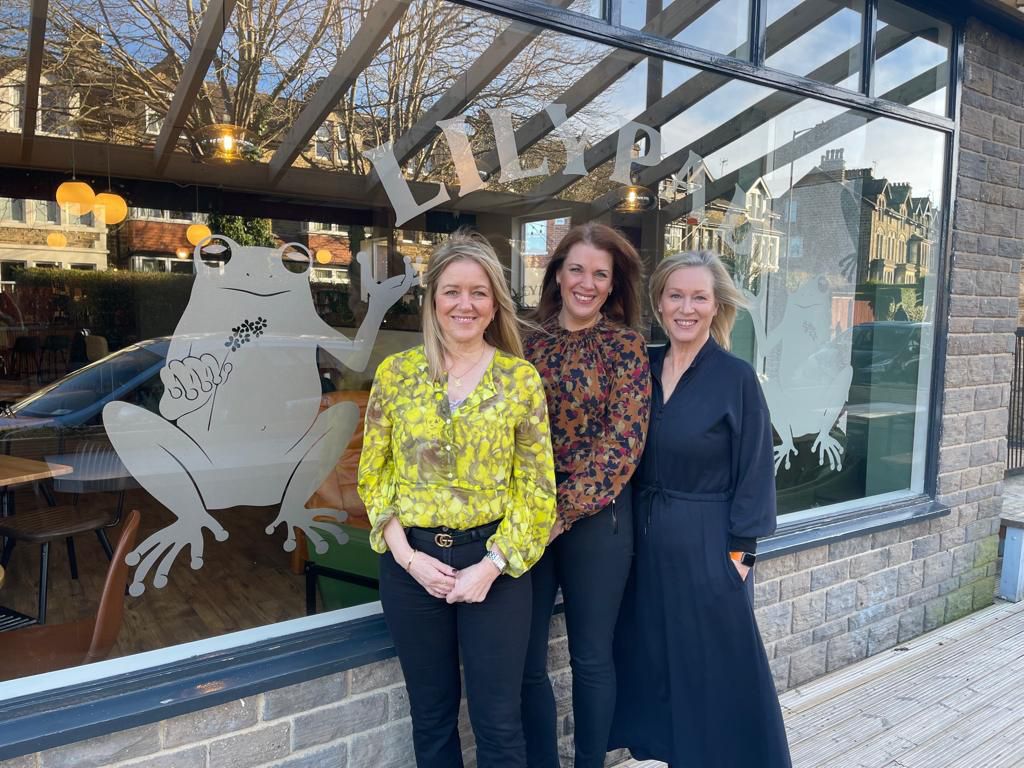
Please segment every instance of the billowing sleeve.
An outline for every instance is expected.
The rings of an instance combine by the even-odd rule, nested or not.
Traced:
[[[516,411],[510,490],[505,514],[497,530],[487,543],[488,548],[496,545],[506,557],[508,564],[506,573],[514,577],[521,576],[541,558],[555,519],[556,498],[553,455],[543,383],[535,368],[524,361],[515,371],[515,389],[519,406]]]
[[[394,376],[389,359],[382,362],[377,370],[366,407],[363,445],[360,457],[357,480],[358,493],[366,508],[371,527],[369,540],[372,549],[380,554],[388,549],[382,533],[384,526],[398,513],[393,503],[395,470],[392,452],[392,428],[388,407],[395,394]]]
[[[732,460],[735,483],[731,505],[729,528],[729,551],[756,552],[756,539],[773,534],[776,526],[776,495],[771,418],[767,404],[756,375],[749,366],[745,366],[740,393],[740,401],[732,406],[738,411],[734,424]]]
[[[593,440],[589,459],[558,486],[558,513],[566,530],[577,520],[597,513],[619,495],[638,466],[645,442],[650,412],[651,382],[646,344],[642,336],[631,330],[616,335],[606,351],[605,359],[614,369],[612,388],[607,394],[606,414],[593,418],[604,421]]]

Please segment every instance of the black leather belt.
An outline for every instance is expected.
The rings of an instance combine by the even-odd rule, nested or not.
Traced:
[[[407,537],[412,542],[419,544],[432,543],[441,548],[448,548],[487,539],[496,531],[500,524],[501,519],[487,524],[464,530],[454,529],[442,526],[429,528],[411,527],[406,530]]]

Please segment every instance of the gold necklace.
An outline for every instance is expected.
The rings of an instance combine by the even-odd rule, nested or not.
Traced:
[[[480,355],[477,359],[470,367],[460,374],[454,375],[452,371],[454,364],[445,370],[448,375],[449,381],[454,383],[456,387],[461,388],[462,386],[462,378],[476,368],[482,360],[487,351],[487,346],[484,344],[484,348]]]

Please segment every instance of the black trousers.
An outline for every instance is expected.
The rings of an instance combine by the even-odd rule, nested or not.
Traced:
[[[533,611],[522,697],[522,714],[529,768],[558,768],[556,705],[547,669],[549,626],[558,586],[562,589],[573,683],[572,688],[576,768],[602,768],[615,706],[616,680],[613,658],[613,634],[633,555],[633,529],[631,495],[628,485],[619,498],[595,515],[579,521],[552,543],[531,573],[533,581]]]
[[[464,760],[457,727],[461,694],[459,662],[463,664],[469,715],[476,742],[477,764],[480,768],[525,768],[525,746],[520,717],[520,690],[528,638],[531,604],[531,583],[529,577],[498,576],[483,603],[452,603],[431,596],[387,553],[380,558],[380,595],[384,616],[393,639],[409,695],[416,759],[418,768],[461,768]],[[484,540],[446,548],[417,542],[416,549],[460,569],[477,564],[485,554]]]

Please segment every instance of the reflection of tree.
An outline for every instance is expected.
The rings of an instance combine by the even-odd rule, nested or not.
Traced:
[[[97,0],[91,8],[64,0],[50,1],[46,73],[59,83],[74,83],[81,101],[71,110],[82,134],[110,135],[120,130],[136,141],[145,128],[147,107],[154,119],[164,116],[183,72],[189,50],[202,21],[205,4],[187,0]],[[252,131],[258,148],[277,139],[298,112],[298,100],[312,85],[310,65],[323,55],[332,21],[340,11],[337,0],[240,0],[182,135],[194,145],[199,130],[206,125],[227,121]]]
[[[239,216],[214,213],[209,216],[208,225],[213,233],[226,236],[241,246],[253,246],[274,247],[279,243],[272,231],[272,224],[269,219],[259,218],[250,218]]]
[[[51,0],[44,80],[75,87],[59,101],[82,135],[140,143],[147,131],[154,136],[182,77],[189,50],[202,22],[206,0],[99,0],[89,6],[64,0]],[[214,123],[229,122],[245,130],[261,157],[273,150],[362,24],[374,0],[239,0],[180,139],[194,151],[200,130]],[[457,85],[465,72],[513,22],[441,0],[414,0],[383,42],[374,59],[343,95],[330,118],[332,152],[305,152],[306,163],[366,172],[360,150],[402,137],[434,102]],[[591,65],[599,45],[542,32],[524,47],[473,97],[469,120],[474,144],[494,145],[482,108],[506,107],[518,115],[533,114],[567,88]],[[8,47],[17,58],[17,34],[26,11],[5,3],[0,18],[0,56]],[[432,142],[403,164],[414,177],[445,171],[438,167],[448,154],[432,152]]]

